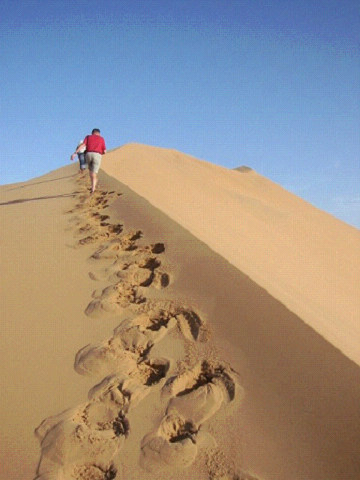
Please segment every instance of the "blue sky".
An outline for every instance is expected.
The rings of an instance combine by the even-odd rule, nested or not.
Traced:
[[[94,127],[100,128],[109,149],[131,142],[172,148],[229,168],[246,165],[324,210],[353,225],[360,227],[360,5],[358,0],[96,0],[51,0],[2,0],[0,4],[1,67],[1,126],[3,134],[1,184],[27,180],[67,164],[78,141]]]

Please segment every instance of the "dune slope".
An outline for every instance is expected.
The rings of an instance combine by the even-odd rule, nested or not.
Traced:
[[[273,251],[277,251],[269,215],[263,218],[266,203],[259,184],[269,183],[254,172],[229,172],[173,151],[131,144],[106,155],[98,192],[90,197],[87,178],[78,175],[73,165],[26,183],[1,187],[2,237],[4,294],[1,354],[4,399],[2,410],[1,478],[74,479],[181,480],[278,480],[358,479],[360,468],[360,368],[326,339],[322,331],[284,302],[287,295],[299,303],[306,298],[312,310],[319,306],[315,293],[286,291],[283,297],[270,294],[270,289],[250,275],[252,239],[257,239],[260,254],[260,239]],[[226,203],[241,183],[243,190],[228,208],[228,214],[237,210],[249,219],[247,236],[235,237],[233,223],[219,218],[218,201]],[[347,231],[355,242],[357,232],[317,210],[318,231],[334,228],[341,240]],[[281,201],[292,195],[270,183],[267,194],[275,211],[285,211]],[[332,330],[340,332],[342,346],[355,343],[356,330],[351,324],[340,327],[341,318]],[[218,251],[226,246],[230,236],[237,243],[238,261],[244,262],[244,270]],[[291,208],[294,215],[307,216],[313,208],[295,197]],[[272,275],[286,275],[265,262],[258,276],[270,281]],[[342,271],[344,287],[342,300],[349,294],[348,275]],[[285,215],[281,232],[292,231]],[[217,187],[210,196],[210,183],[219,177]],[[184,189],[173,198],[177,183],[182,183]],[[356,299],[349,299],[348,310],[356,309]],[[202,224],[195,214],[204,205]],[[313,246],[304,250],[310,263]],[[286,261],[294,262],[288,245]],[[325,308],[322,318],[326,326],[329,319]],[[202,169],[202,181],[192,182]],[[322,259],[323,268],[335,265]],[[163,170],[154,176],[154,172],[162,164]],[[357,252],[349,247],[348,257]]]
[[[240,172],[226,169],[175,151],[135,144],[131,144],[112,151],[104,158],[103,167],[106,173],[117,178],[185,228],[264,288],[354,361],[360,364],[360,350],[358,346],[360,335],[359,315],[360,311],[359,275],[360,267],[360,231],[316,208],[253,171]]]

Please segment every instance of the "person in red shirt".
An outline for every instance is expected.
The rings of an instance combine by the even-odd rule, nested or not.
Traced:
[[[91,194],[95,191],[98,181],[98,172],[100,168],[101,163],[102,155],[106,153],[106,148],[104,138],[100,136],[100,130],[96,128],[92,130],[92,134],[85,137],[83,144],[79,145],[73,155],[71,156],[71,160],[73,160],[80,149],[84,144],[86,148],[86,153],[85,157],[89,169],[89,173],[91,182]]]

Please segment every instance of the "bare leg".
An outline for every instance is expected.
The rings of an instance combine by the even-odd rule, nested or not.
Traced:
[[[95,190],[98,182],[97,178],[97,174],[89,170],[89,173],[91,181],[91,192],[92,194]]]

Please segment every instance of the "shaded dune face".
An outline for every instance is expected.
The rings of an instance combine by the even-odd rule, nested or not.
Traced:
[[[360,352],[358,345],[360,334],[358,315],[360,304],[358,273],[360,269],[360,252],[359,231],[322,211],[246,166],[230,169],[221,167],[174,150],[129,143],[111,152],[104,158],[103,167],[105,172],[122,182],[169,218],[180,225],[250,278],[353,361],[360,365]],[[154,175],[156,170],[156,183],[147,180]]]
[[[129,415],[150,393],[158,395],[158,403],[166,405],[159,424],[138,440],[139,468],[150,474],[175,471],[186,468],[193,464],[201,450],[216,449],[216,439],[201,428],[217,411],[236,399],[242,399],[243,391],[232,368],[213,358],[206,358],[201,349],[209,340],[209,330],[201,314],[192,307],[164,297],[163,293],[173,280],[167,272],[165,259],[166,246],[162,241],[148,245],[144,244],[142,230],[128,231],[123,224],[111,224],[110,215],[103,213],[120,195],[114,191],[97,191],[90,198],[84,186],[80,191],[75,207],[68,212],[73,215],[69,222],[75,238],[74,248],[93,248],[89,261],[93,267],[89,275],[94,282],[108,282],[107,286],[93,292],[92,298],[85,310],[86,315],[100,319],[110,315],[125,316],[109,337],[83,347],[75,354],[74,369],[79,374],[94,378],[98,382],[90,391],[86,402],[43,421],[35,431],[42,447],[36,478],[44,480],[65,479],[97,479],[106,480],[121,477],[118,468],[121,463],[121,451],[132,432]],[[204,358],[194,364],[185,357],[174,360],[168,356],[153,355],[153,350],[161,351],[161,344],[170,343],[183,345],[184,352],[197,352]],[[82,185],[83,179],[79,177],[78,184]],[[177,370],[180,363],[182,371]]]

